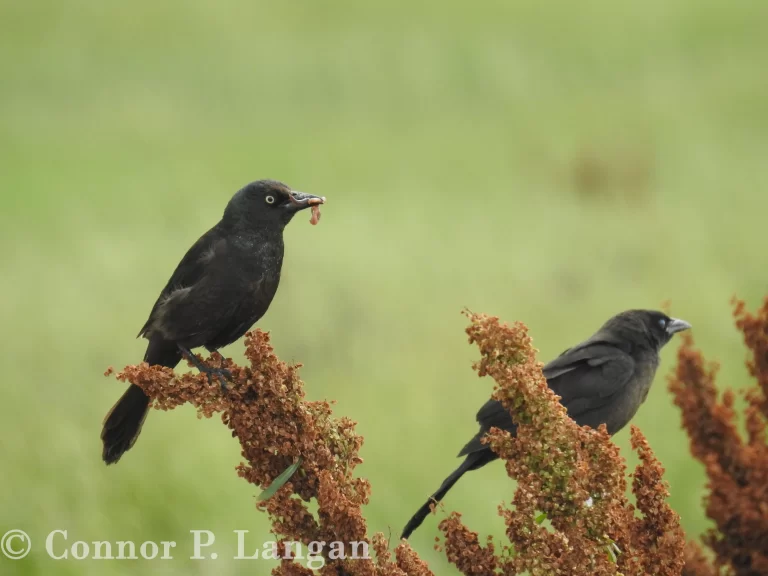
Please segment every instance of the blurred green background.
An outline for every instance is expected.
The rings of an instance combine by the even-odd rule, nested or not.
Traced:
[[[353,418],[366,439],[360,473],[371,479],[374,494],[366,512],[371,529],[397,537],[406,520],[457,464],[456,452],[475,431],[474,414],[492,390],[469,369],[477,351],[466,344],[462,307],[528,323],[543,362],[592,333],[606,318],[625,308],[670,305],[673,313],[690,321],[708,357],[722,361],[721,386],[745,384],[744,350],[730,318],[729,298],[737,293],[754,306],[766,291],[765,213],[768,208],[767,3],[706,1],[412,2],[55,2],[2,0],[0,4],[0,239],[0,322],[2,326],[3,414],[0,423],[0,533],[15,527],[30,532],[36,551],[18,563],[0,558],[1,574],[268,574],[269,562],[234,562],[234,529],[249,529],[254,542],[271,539],[265,517],[254,509],[255,489],[236,476],[240,448],[218,420],[198,421],[192,408],[151,415],[135,448],[114,468],[101,464],[100,421],[124,387],[101,373],[142,359],[145,341],[133,339],[182,253],[218,219],[231,194],[250,180],[269,177],[329,198],[320,226],[311,227],[305,212],[286,231],[286,255],[280,292],[259,326],[271,332],[279,356],[302,363],[309,397],[337,399],[337,413]],[[648,401],[635,419],[666,468],[674,505],[691,537],[708,527],[702,508],[704,473],[691,457],[666,385],[676,346],[670,345]],[[44,554],[42,542],[53,529],[66,529],[73,540],[176,540],[180,544],[174,561],[53,561]],[[504,535],[496,505],[511,498],[511,485],[499,463],[464,477],[445,502],[482,534]],[[438,521],[432,516],[411,541],[438,574],[456,573],[432,547]],[[190,529],[213,530],[221,547],[218,561],[190,561]],[[615,439],[629,455],[626,429]],[[240,360],[239,342],[224,352]]]

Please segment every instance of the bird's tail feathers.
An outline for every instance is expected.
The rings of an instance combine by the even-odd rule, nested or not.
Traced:
[[[137,439],[147,415],[149,406],[149,399],[140,387],[132,384],[107,414],[104,420],[101,436],[103,443],[102,459],[108,464],[116,463],[126,451],[132,447]]]
[[[108,464],[116,463],[136,442],[148,413],[150,401],[141,388],[132,384],[107,414],[104,420],[101,435],[103,446],[102,459]],[[159,365],[174,368],[181,359],[181,351],[175,343],[165,340],[158,336],[151,336],[144,360],[151,365]]]

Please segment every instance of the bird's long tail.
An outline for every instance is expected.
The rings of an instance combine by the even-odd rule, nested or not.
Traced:
[[[101,434],[103,445],[102,458],[106,464],[116,463],[136,442],[148,413],[149,405],[149,399],[140,387],[132,384],[110,410],[105,417]],[[181,360],[181,353],[175,345],[164,341],[159,341],[152,339],[145,355],[145,361],[151,364],[173,367]]]
[[[495,454],[489,449],[468,454],[466,458],[458,468],[445,479],[439,489],[433,494],[429,498],[414,515],[408,522],[403,531],[401,537],[407,539],[420,526],[431,511],[431,504],[440,502],[444,498],[447,493],[466,472],[476,469],[495,458]]]
[[[126,391],[105,417],[101,434],[103,445],[102,457],[105,463],[110,464],[116,463],[126,451],[133,446],[139,435],[148,412],[149,400],[140,387],[132,384]]]

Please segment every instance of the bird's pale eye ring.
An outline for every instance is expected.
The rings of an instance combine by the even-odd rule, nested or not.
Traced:
[[[275,200],[274,196],[269,195],[267,196],[266,196],[265,200],[267,204],[274,204]]]
[[[660,318],[658,322],[661,328],[664,329],[666,328],[667,320],[663,318]]]

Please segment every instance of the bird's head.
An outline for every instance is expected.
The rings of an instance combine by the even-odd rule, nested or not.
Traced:
[[[691,328],[690,324],[683,320],[670,317],[662,312],[650,310],[628,310],[613,317],[604,325],[603,330],[607,330],[616,335],[626,337],[635,341],[639,339],[647,342],[658,350],[668,343],[674,334]]]
[[[325,198],[295,191],[283,183],[272,180],[260,180],[246,185],[234,195],[226,207],[223,218],[225,222],[246,224],[251,227],[272,227],[282,230],[290,221],[296,213],[302,210],[325,203]]]

